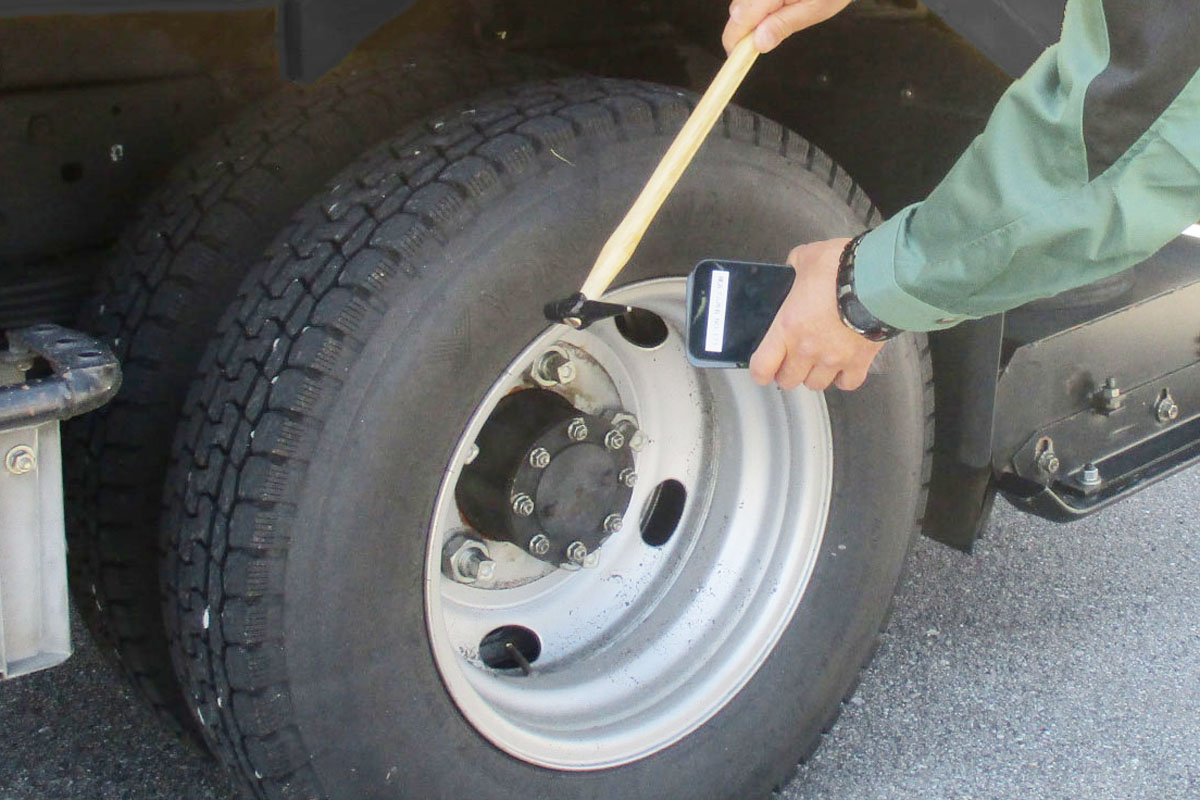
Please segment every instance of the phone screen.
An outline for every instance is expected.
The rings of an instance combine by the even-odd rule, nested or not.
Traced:
[[[747,366],[751,356],[761,342],[793,283],[795,273],[791,266],[708,259],[701,262],[693,269],[688,282],[688,304],[687,349],[689,359],[695,366],[735,368]]]

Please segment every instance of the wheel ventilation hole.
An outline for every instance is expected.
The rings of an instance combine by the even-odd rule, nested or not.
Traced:
[[[687,493],[682,483],[673,479],[669,479],[656,486],[651,495],[642,519],[641,531],[642,539],[646,544],[660,548],[670,540],[680,521],[686,501]]]
[[[615,323],[618,330],[625,339],[636,346],[647,349],[657,348],[667,339],[668,329],[666,324],[660,316],[644,309],[635,308],[629,312],[615,317]]]
[[[494,669],[501,670],[521,669],[527,675],[530,671],[530,667],[540,655],[541,645],[538,636],[531,630],[522,626],[510,625],[494,629],[482,638],[479,647],[479,655],[484,664]]]

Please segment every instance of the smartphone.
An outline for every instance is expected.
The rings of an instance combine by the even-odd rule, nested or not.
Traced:
[[[751,356],[761,342],[793,283],[795,274],[792,266],[706,258],[692,270],[687,283],[687,355],[690,362],[697,367],[738,368],[747,367]]]

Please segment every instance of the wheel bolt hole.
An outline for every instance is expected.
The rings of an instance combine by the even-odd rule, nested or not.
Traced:
[[[677,528],[682,516],[687,496],[686,488],[676,479],[669,479],[656,486],[651,495],[642,518],[641,533],[644,543],[654,547],[661,547],[668,542]]]
[[[668,333],[667,325],[660,316],[644,309],[634,308],[630,312],[614,317],[615,324],[620,334],[633,345],[647,349],[652,349],[658,347],[667,339]]]
[[[496,628],[484,636],[479,645],[479,655],[484,664],[493,669],[502,670],[520,669],[524,671],[540,657],[541,646],[539,637],[531,630],[521,626],[510,625]]]

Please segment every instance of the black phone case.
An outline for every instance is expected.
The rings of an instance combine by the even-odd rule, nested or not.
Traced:
[[[795,273],[790,266],[784,265],[716,259],[706,259],[695,266],[688,277],[687,290],[686,354],[690,364],[705,368],[744,368],[762,340],[794,281]],[[723,302],[720,293],[713,297],[713,273],[726,272]]]

